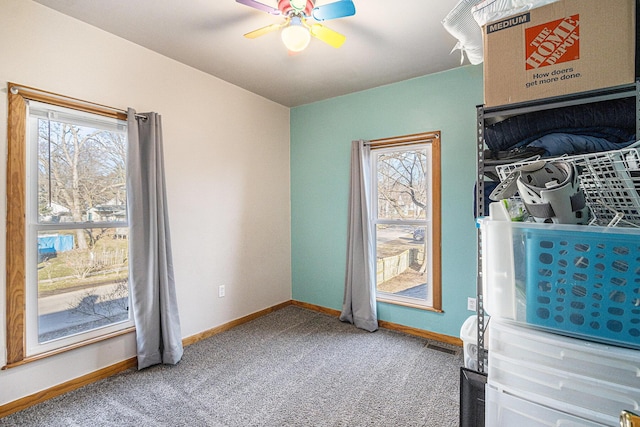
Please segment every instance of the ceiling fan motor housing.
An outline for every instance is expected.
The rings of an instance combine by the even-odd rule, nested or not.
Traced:
[[[300,10],[292,5],[292,0],[278,0],[278,8],[283,15],[287,16],[291,13],[301,12]],[[302,12],[306,16],[311,16],[311,13],[314,7],[314,0],[306,0],[306,4]],[[293,0],[293,3],[302,3],[302,1],[298,0],[299,1]]]

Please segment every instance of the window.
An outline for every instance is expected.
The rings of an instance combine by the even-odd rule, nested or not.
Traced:
[[[375,234],[376,284],[377,298],[381,301],[441,311],[440,272],[440,218],[439,133],[430,133],[371,142],[372,175],[372,230]]]
[[[8,186],[9,207],[7,215],[7,289],[8,365],[23,362],[130,330],[133,324],[129,308],[128,230],[126,210],[126,177],[127,125],[124,117],[110,112],[87,111],[80,105],[60,105],[56,98],[20,90],[18,94],[10,93]]]

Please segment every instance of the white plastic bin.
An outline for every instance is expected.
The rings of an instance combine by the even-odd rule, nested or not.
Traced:
[[[463,348],[464,366],[469,369],[476,371],[478,370],[478,357],[477,334],[477,315],[469,316],[461,327],[460,337],[463,342]],[[485,332],[485,349],[488,349],[488,336]],[[487,359],[485,355],[485,366],[487,362]]]
[[[560,426],[565,427],[599,427],[611,425],[598,423],[594,421],[528,401],[512,395],[502,392],[491,386],[487,385],[485,389],[485,403],[486,401],[485,425],[489,427],[556,427]]]
[[[633,412],[640,410],[640,395],[638,390],[628,387],[568,373],[538,364],[525,362],[502,357],[494,354],[489,354],[489,383],[500,390],[520,397],[529,401],[573,414],[580,413],[588,414],[587,418],[608,425],[615,425],[619,418],[621,411],[626,410]]]
[[[500,203],[491,203],[489,217],[478,220],[481,229],[484,306],[486,312],[494,318],[512,320],[551,330],[557,333],[640,349],[640,295],[638,291],[640,272],[637,261],[640,257],[640,229],[573,225],[511,222]]]
[[[492,318],[489,328],[491,332],[490,341],[492,350],[489,354],[488,373],[488,383],[498,390],[518,397],[522,399],[560,411],[575,414],[602,424],[616,426],[621,410],[640,411],[640,352],[571,338],[536,330]]]
[[[490,335],[487,340],[494,354],[509,359],[551,367],[570,374],[589,377],[596,380],[618,384],[632,388],[637,396],[640,396],[640,351],[583,340],[550,333],[498,319],[492,319],[489,325]]]

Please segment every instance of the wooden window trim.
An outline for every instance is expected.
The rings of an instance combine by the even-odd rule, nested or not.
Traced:
[[[433,295],[431,307],[392,300],[384,297],[377,297],[377,301],[437,312],[443,312],[442,307],[442,288],[441,219],[441,131],[430,132],[414,134],[404,136],[380,139],[370,141],[369,145],[372,150],[381,148],[405,146],[409,145],[427,143],[431,144],[432,164],[432,185],[431,202],[433,215],[432,220],[433,246],[432,263],[433,274],[432,293]]]
[[[6,367],[18,366],[24,363],[100,341],[102,339],[94,339],[81,342],[53,351],[30,357],[26,357],[26,269],[25,265],[26,257],[25,233],[26,227],[26,148],[27,100],[37,101],[122,120],[127,120],[127,115],[112,108],[24,86],[9,82],[7,87],[8,101],[8,120],[7,201],[6,238],[6,300],[7,356]],[[107,339],[121,334],[108,334],[99,338]],[[12,87],[19,87],[17,94],[12,91]],[[131,332],[131,327],[121,333]]]
[[[7,182],[6,258],[6,284],[7,364],[12,364],[23,360],[25,356],[26,341],[25,320],[25,282],[26,278],[25,263],[25,219],[26,201],[25,186],[26,164],[25,157],[26,149],[25,145],[26,135],[26,101],[22,96],[14,94],[8,90],[8,149]]]

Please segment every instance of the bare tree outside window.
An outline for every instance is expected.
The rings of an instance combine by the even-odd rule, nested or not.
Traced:
[[[404,151],[383,153],[378,156],[378,217],[386,219],[425,219],[427,204],[427,192],[426,183],[427,165],[426,150]]]
[[[39,213],[49,212],[49,215],[40,215],[39,222],[70,222],[125,221],[126,138],[124,134],[61,122],[50,120],[38,119],[38,126],[38,187]],[[76,235],[78,249],[85,249],[93,247],[102,234],[93,235],[79,229]],[[57,215],[52,215],[54,205],[58,207]]]

